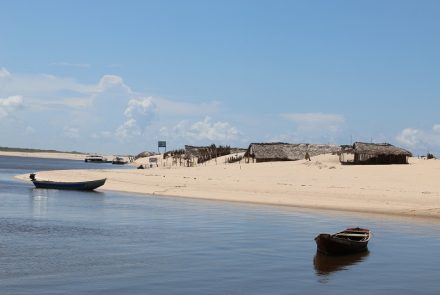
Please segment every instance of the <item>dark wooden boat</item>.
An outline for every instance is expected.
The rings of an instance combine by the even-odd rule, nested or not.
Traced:
[[[358,228],[347,228],[346,230],[339,232],[335,234],[319,234],[315,239],[317,246],[317,251],[323,254],[328,255],[345,255],[362,252],[367,250],[368,243],[371,237],[371,233],[369,229],[362,228],[356,227]]]
[[[87,163],[87,162],[94,163],[108,163],[107,159],[102,156],[98,155],[87,155],[84,161]]]
[[[54,189],[65,190],[75,190],[90,191],[95,189],[101,186],[106,182],[106,178],[102,179],[94,180],[90,181],[72,182],[62,182],[42,180],[38,180],[35,178],[35,174],[30,174],[31,181],[32,181],[36,188]]]
[[[116,157],[112,160],[112,164],[117,164],[121,165],[126,164],[129,162],[123,159],[125,158],[120,157]]]

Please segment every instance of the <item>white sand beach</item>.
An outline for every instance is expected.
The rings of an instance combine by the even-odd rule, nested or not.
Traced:
[[[164,162],[159,162],[157,167],[145,169],[103,170],[87,170],[38,172],[36,178],[60,181],[70,181],[90,179],[107,178],[106,184],[100,189],[160,196],[174,196],[227,201],[269,204],[307,208],[345,210],[355,212],[378,213],[440,218],[440,183],[438,179],[440,172],[440,161],[410,158],[408,165],[341,165],[336,155],[319,155],[308,161],[302,160],[290,162],[243,163],[225,164],[222,159],[194,167],[164,166]],[[147,164],[149,159],[140,159],[133,165]],[[20,179],[27,180],[29,175],[19,175]]]

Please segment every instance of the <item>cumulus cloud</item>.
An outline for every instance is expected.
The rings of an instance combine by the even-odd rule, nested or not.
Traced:
[[[104,75],[100,80],[98,84],[96,89],[98,92],[102,92],[110,88],[115,87],[120,87],[130,94],[132,93],[132,91],[129,86],[126,85],[121,77],[116,75]]]
[[[145,143],[139,142],[139,136],[155,137],[166,133],[170,134],[170,138],[178,138],[180,143],[187,140],[201,141],[206,140],[213,141],[228,140],[237,138],[239,133],[236,128],[225,122],[211,120],[210,116],[198,122],[193,118],[198,118],[213,114],[219,111],[221,104],[215,101],[207,102],[195,102],[175,101],[170,99],[147,96],[137,93],[130,88],[120,76],[114,75],[103,75],[94,83],[83,83],[70,77],[61,77],[48,74],[20,74],[10,73],[5,67],[0,67],[0,119],[15,115],[22,125],[15,130],[22,135],[32,135],[36,141],[43,138],[40,133],[44,131],[45,139],[43,145],[49,142],[59,142],[60,146],[64,145],[70,148],[70,144],[78,143],[82,145],[74,148],[79,149],[83,146],[93,146],[102,147],[104,140],[109,149],[118,146],[122,149],[136,145],[144,148]],[[6,124],[0,124],[0,134],[7,129]],[[160,131],[161,126],[169,127]],[[19,108],[24,110],[18,113]],[[23,107],[25,99],[26,108]]]
[[[125,139],[141,135],[144,129],[150,120],[154,117],[155,105],[152,97],[144,97],[140,98],[134,99],[129,99],[127,107],[124,112],[126,119],[124,123],[116,129],[115,136],[120,140],[125,140]]]
[[[424,136],[422,131],[412,128],[404,128],[397,137],[397,139],[400,143],[405,145],[407,146],[414,147],[421,143],[421,140]]]
[[[2,119],[8,116],[12,113],[19,109],[23,108],[23,98],[20,96],[9,96],[11,97],[4,98],[0,98],[0,119]]]
[[[432,126],[431,130],[424,130],[413,128],[405,128],[398,134],[396,138],[398,142],[407,147],[414,149],[440,149],[440,123]]]
[[[120,126],[116,129],[115,134],[116,138],[120,139],[118,140],[123,140],[132,137],[136,136],[140,136],[142,132],[135,119],[131,118],[126,121]]]
[[[135,99],[131,99],[128,101],[128,105],[124,112],[124,115],[129,118],[131,118],[135,117],[139,115],[144,115],[146,114],[154,108],[153,98],[151,97],[147,97],[143,98]]]
[[[172,128],[171,132],[168,131],[168,128],[162,128],[161,131],[164,136],[170,137],[185,138],[185,139],[200,142],[208,140],[211,141],[223,141],[232,140],[236,139],[239,135],[239,131],[235,127],[231,126],[228,122],[220,122],[222,121],[213,122],[210,117],[205,117],[204,120],[196,122],[191,122],[187,120],[180,121],[177,125]]]

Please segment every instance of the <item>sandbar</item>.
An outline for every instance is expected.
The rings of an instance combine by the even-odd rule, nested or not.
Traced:
[[[107,178],[106,184],[100,189],[113,191],[137,193],[152,196],[170,196],[261,204],[288,206],[316,209],[329,209],[355,212],[376,213],[423,217],[440,218],[440,183],[438,179],[440,172],[440,161],[415,158],[410,158],[408,165],[341,165],[338,160],[338,156],[329,154],[312,157],[311,161],[302,160],[286,162],[245,163],[243,161],[227,165],[222,159],[193,167],[176,166],[162,161],[148,169],[97,169],[46,171],[37,172],[37,178],[58,181],[68,181]],[[148,163],[148,159],[142,159],[133,164]],[[25,180],[29,175],[20,175],[16,177]]]

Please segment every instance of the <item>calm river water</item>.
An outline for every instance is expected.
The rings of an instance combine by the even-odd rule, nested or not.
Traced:
[[[13,175],[53,169],[97,168],[96,166],[76,161],[0,157],[0,294],[317,294],[440,294],[440,223],[427,220],[415,220],[391,218],[385,216],[299,210],[294,208],[264,206],[107,192],[76,192],[35,189],[32,184],[12,179]],[[368,253],[336,259],[317,255],[314,237],[321,232],[334,232],[349,226],[369,227],[373,232]]]

